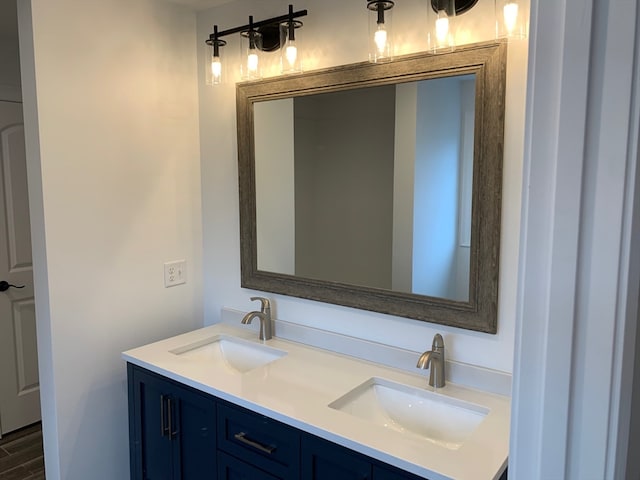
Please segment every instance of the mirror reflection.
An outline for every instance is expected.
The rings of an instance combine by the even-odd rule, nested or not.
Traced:
[[[254,123],[257,263],[258,270],[308,278],[468,302],[470,293],[471,228],[476,86],[475,74],[461,75],[254,102]]]

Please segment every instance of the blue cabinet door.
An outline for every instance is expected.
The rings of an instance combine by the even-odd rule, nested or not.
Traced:
[[[319,438],[305,435],[302,440],[302,470],[301,478],[307,480],[372,480],[372,465],[366,458],[345,448]]]
[[[170,395],[178,401],[176,407],[172,407],[172,412],[176,417],[177,432],[173,432],[174,451],[177,462],[174,466],[174,472],[179,471],[179,476],[174,477],[181,480],[215,480],[216,476],[216,407],[215,400],[211,396],[182,387],[177,387]]]
[[[207,395],[179,385],[175,382],[132,365],[128,365],[131,480],[204,480],[216,478],[216,446],[215,399]]]
[[[158,377],[147,375],[129,366],[129,412],[130,434],[130,456],[131,476],[132,480],[173,480],[172,466],[173,462],[173,455],[172,442],[167,433],[166,428],[167,423],[165,397],[168,392],[164,381]]]

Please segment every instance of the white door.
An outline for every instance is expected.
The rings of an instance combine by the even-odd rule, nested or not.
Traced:
[[[0,435],[41,420],[40,407],[35,315],[30,228],[22,104],[0,101],[0,283],[0,301]],[[7,287],[6,283],[24,288]]]

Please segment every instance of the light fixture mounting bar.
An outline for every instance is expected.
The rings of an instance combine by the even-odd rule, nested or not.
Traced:
[[[254,22],[252,25],[255,30],[265,26],[282,23],[288,20],[302,17],[307,15],[307,9],[294,12],[293,13],[271,18],[257,22]],[[225,30],[217,33],[217,38],[236,33],[244,32],[249,30],[250,26],[249,24]]]

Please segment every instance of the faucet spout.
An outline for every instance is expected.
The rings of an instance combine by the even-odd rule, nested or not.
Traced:
[[[428,369],[430,366],[433,353],[432,351],[427,351],[423,353],[422,354],[417,363],[417,368],[426,369]]]
[[[261,312],[257,311],[251,311],[244,315],[243,319],[241,320],[241,324],[248,325],[246,324],[251,324],[254,318],[259,318],[262,322],[262,317],[265,315]]]
[[[260,297],[251,297],[251,301],[257,300],[261,300],[261,311],[253,311],[249,312],[242,318],[241,323],[246,325],[252,323],[253,318],[258,318],[260,321],[260,327],[259,340],[268,340],[272,338],[272,327],[270,303],[268,299]]]
[[[416,367],[422,369],[430,369],[429,385],[437,388],[441,388],[445,386],[445,361],[444,342],[442,336],[439,334],[435,334],[432,345],[432,350],[424,352],[419,358]]]

